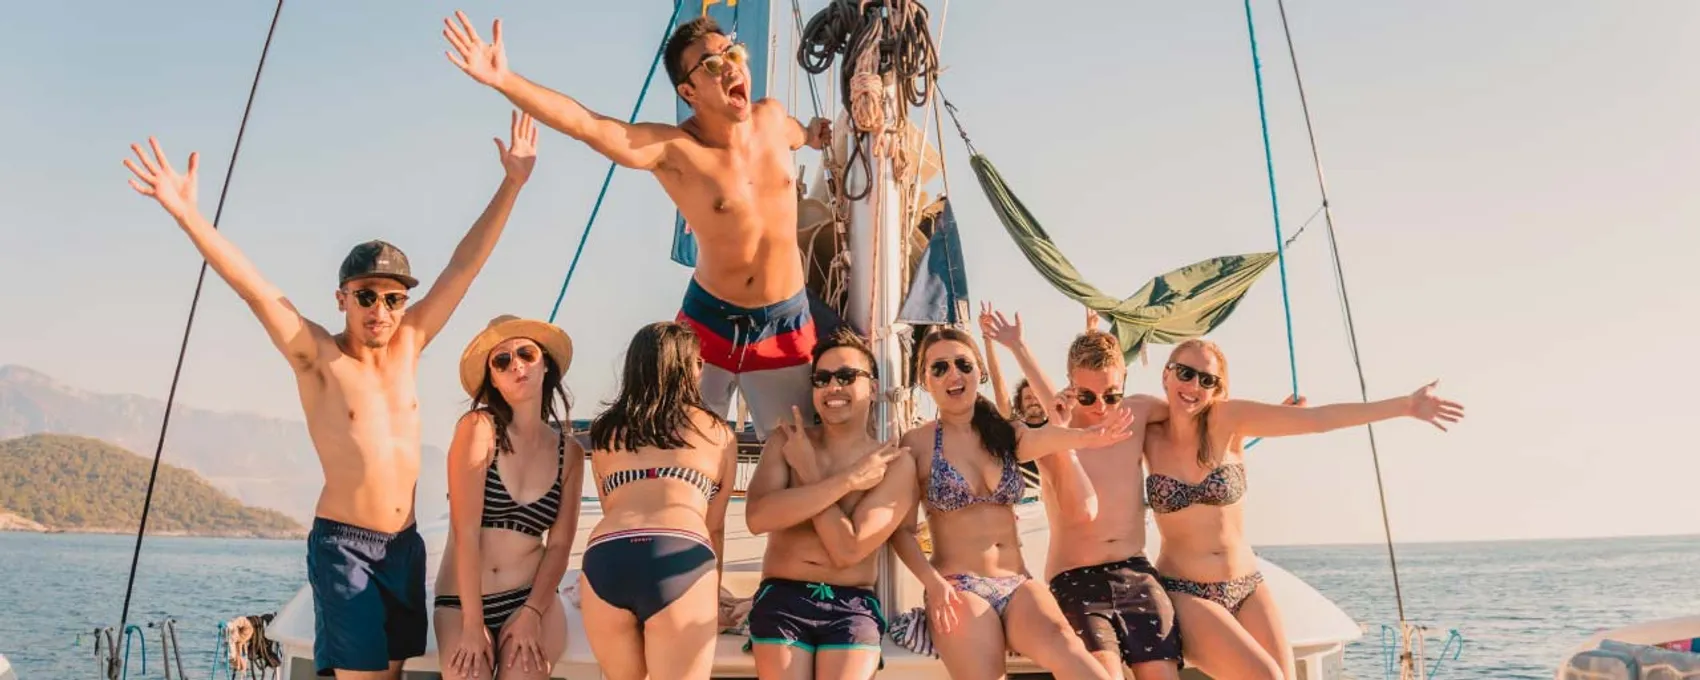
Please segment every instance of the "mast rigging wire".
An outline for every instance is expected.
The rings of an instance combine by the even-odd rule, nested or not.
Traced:
[[[146,528],[175,396],[177,391],[198,304],[203,288],[208,264],[203,257],[200,268],[169,389],[145,495],[130,566],[120,620],[119,630],[126,630],[127,620],[133,594],[140,552]],[[278,0],[268,30],[241,119],[212,222],[214,230],[218,228],[251,112],[284,2]]]

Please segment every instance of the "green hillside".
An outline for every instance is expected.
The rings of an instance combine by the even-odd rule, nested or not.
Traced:
[[[63,435],[34,435],[0,441],[0,509],[40,523],[51,530],[135,532],[152,461],[97,439]],[[284,537],[305,536],[304,527],[277,511],[247,507],[214,488],[194,473],[162,462],[149,517],[149,534]]]

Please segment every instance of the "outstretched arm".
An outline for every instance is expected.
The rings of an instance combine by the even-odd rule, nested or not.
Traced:
[[[428,293],[412,307],[402,321],[403,326],[415,330],[417,346],[422,349],[433,339],[446,323],[463,298],[490,255],[504,229],[521,188],[528,179],[535,164],[536,128],[530,117],[515,111],[513,115],[510,132],[511,145],[505,147],[500,139],[495,140],[505,172],[505,177],[484,211],[459,243],[448,264],[431,286]]]
[[[463,12],[456,11],[458,23],[445,18],[443,34],[453,48],[447,54],[449,60],[478,82],[490,86],[508,98],[514,105],[550,127],[586,144],[619,165],[633,169],[653,170],[660,166],[671,143],[684,135],[674,126],[654,123],[632,124],[592,111],[568,96],[536,84],[512,72],[508,67],[499,19],[492,24],[492,43],[484,43]]]
[[[126,158],[123,164],[137,176],[128,182],[137,192],[156,199],[186,233],[209,265],[249,306],[278,350],[284,354],[297,372],[304,372],[314,367],[319,358],[319,347],[331,338],[324,329],[304,318],[282,292],[262,276],[255,266],[200,213],[197,206],[198,153],[189,154],[187,175],[178,175],[154,138],[148,140],[153,156],[151,160],[136,143],[131,146],[141,166]]]
[[[1311,407],[1291,405],[1276,405],[1244,400],[1231,400],[1220,404],[1217,416],[1235,435],[1253,437],[1275,437],[1319,433],[1406,416],[1429,422],[1443,431],[1447,430],[1442,423],[1456,423],[1463,417],[1463,405],[1440,398],[1432,392],[1438,382],[1428,384],[1407,396],[1366,403],[1348,403]]]
[[[1054,422],[1039,428],[1019,429],[1016,451],[1017,458],[1022,461],[1037,460],[1062,452],[1106,447],[1132,437],[1131,425],[1136,421],[1134,412],[1124,407],[1119,407],[1110,412],[1101,424],[1080,430]]]

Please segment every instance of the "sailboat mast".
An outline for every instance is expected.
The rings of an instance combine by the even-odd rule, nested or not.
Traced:
[[[873,155],[874,135],[860,137],[846,127],[850,144],[862,146],[861,152],[871,159],[871,177],[856,177],[858,164],[851,164],[846,173],[846,185],[869,187],[863,197],[850,203],[850,280],[846,310],[849,323],[871,341],[882,389],[873,405],[874,437],[883,442],[901,435],[894,424],[901,411],[903,348],[895,322],[901,279],[899,241],[902,231],[901,207],[891,158]],[[888,545],[880,550],[876,591],[887,612],[897,605],[897,561]],[[887,75],[884,94],[888,107],[897,108],[896,89]],[[842,120],[849,122],[848,110]]]

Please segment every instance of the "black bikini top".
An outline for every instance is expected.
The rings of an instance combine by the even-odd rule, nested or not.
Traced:
[[[562,472],[564,468],[566,433],[564,427],[560,432],[560,440],[558,446],[558,465],[554,483],[544,496],[530,503],[520,504],[513,499],[501,477],[494,456],[488,466],[484,487],[484,499],[481,527],[506,529],[540,537],[555,521],[560,511],[562,491]]]
[[[1236,502],[1244,495],[1247,485],[1244,467],[1241,463],[1229,463],[1216,468],[1197,484],[1191,484],[1166,475],[1154,473],[1146,478],[1146,491],[1152,511],[1160,514],[1179,511],[1195,503],[1217,506],[1224,506]]]

